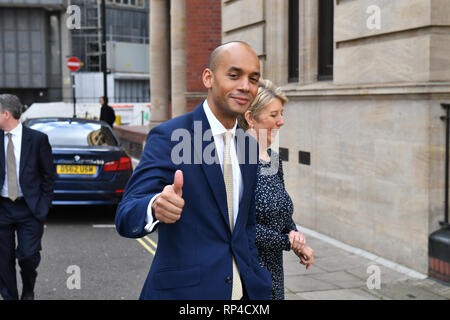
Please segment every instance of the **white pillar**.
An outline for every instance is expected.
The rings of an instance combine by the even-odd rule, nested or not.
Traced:
[[[169,34],[167,0],[150,0],[150,83],[151,105],[151,119],[150,126],[151,128],[169,119],[169,79],[170,75],[169,60]]]
[[[186,29],[186,7],[185,0],[172,0],[170,9],[171,17],[171,90],[172,112],[172,117],[180,116],[186,112],[186,99],[185,95],[186,91],[186,49],[185,45]]]
[[[299,83],[302,85],[313,83],[317,81],[318,67],[318,13],[319,15],[318,1],[312,0],[300,0],[299,5],[299,21],[300,25],[299,36],[299,47],[300,51],[299,62]]]

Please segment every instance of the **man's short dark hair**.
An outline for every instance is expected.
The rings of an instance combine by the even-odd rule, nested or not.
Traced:
[[[23,106],[18,97],[14,95],[10,94],[0,94],[0,107],[1,111],[6,112],[4,111],[9,111],[13,117],[15,119],[19,120],[22,113],[23,107]]]

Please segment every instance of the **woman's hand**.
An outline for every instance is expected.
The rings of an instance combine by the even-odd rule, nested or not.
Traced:
[[[314,253],[313,249],[308,246],[306,246],[300,251],[295,251],[294,249],[295,254],[299,257],[301,261],[300,262],[301,264],[306,265],[306,269],[307,269],[313,264],[314,260]]]
[[[293,230],[288,234],[292,250],[295,251],[301,252],[304,248],[306,244],[306,239],[304,235],[302,233],[298,231]]]

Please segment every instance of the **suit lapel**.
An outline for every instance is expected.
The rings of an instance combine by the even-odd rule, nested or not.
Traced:
[[[203,109],[203,105],[202,104],[194,110],[194,122],[192,126],[193,137],[192,141],[194,150],[194,163],[198,164],[201,163],[201,165],[219,208],[223,218],[228,227],[230,227],[228,214],[225,185],[222,172],[216,150],[214,140],[211,134],[207,135],[212,139],[203,140],[203,136],[207,131],[211,132],[209,123]],[[213,163],[208,163],[204,160],[213,160],[205,158],[210,155],[212,155],[214,159]],[[203,154],[205,149],[207,149],[206,156]]]
[[[31,147],[31,135],[29,129],[23,125],[22,130],[22,141],[21,146],[20,163],[20,167],[19,176],[21,176],[26,163],[26,159],[27,159],[30,153],[29,151]]]

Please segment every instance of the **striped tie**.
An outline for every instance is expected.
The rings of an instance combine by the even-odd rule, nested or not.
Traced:
[[[231,231],[232,233],[234,228],[233,207],[233,175],[230,148],[232,136],[232,132],[227,132],[223,134],[224,138],[224,158],[223,171],[224,179],[226,190],[228,211]],[[236,262],[233,256],[233,272],[232,295],[231,300],[238,300],[242,298],[243,294],[242,285],[237,266]]]

